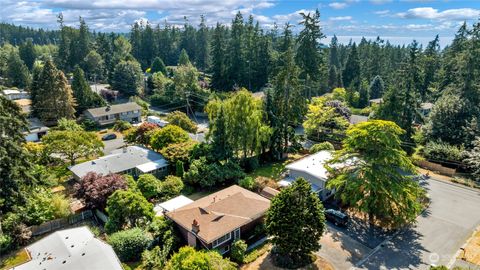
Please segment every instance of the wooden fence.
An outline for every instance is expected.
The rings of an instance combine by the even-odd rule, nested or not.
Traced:
[[[434,172],[438,172],[440,174],[452,177],[455,175],[456,171],[456,169],[446,167],[441,165],[442,164],[434,163],[429,161],[423,160],[422,160],[414,162],[420,167]]]
[[[56,230],[66,227],[70,225],[78,223],[88,219],[91,219],[93,217],[93,213],[91,210],[87,210],[77,214],[67,217],[69,218],[58,219],[52,220],[36,226],[32,226],[29,228],[32,232],[32,236],[36,236],[40,235]]]

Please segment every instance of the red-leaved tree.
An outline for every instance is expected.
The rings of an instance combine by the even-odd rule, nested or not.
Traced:
[[[74,185],[75,192],[75,196],[83,200],[87,207],[92,209],[95,208],[104,209],[106,206],[106,202],[109,196],[119,189],[123,190],[127,189],[127,183],[123,176],[118,174],[109,174],[107,175],[97,174],[93,172],[90,172],[82,178],[79,182]]]

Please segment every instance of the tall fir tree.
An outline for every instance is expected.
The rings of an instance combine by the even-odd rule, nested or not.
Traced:
[[[230,145],[228,141],[226,126],[226,120],[225,116],[224,105],[220,105],[220,109],[219,110],[218,115],[215,120],[211,137],[211,141],[212,153],[214,156],[215,160],[222,161],[232,159],[233,155],[232,147]]]
[[[51,60],[47,60],[40,74],[37,79],[38,81],[34,83],[35,89],[31,90],[36,93],[35,97],[32,101],[32,105],[35,113],[40,119],[48,124],[55,124],[61,118],[73,119],[75,111],[74,107],[75,105],[71,90],[67,83],[67,81],[62,71],[58,70]]]
[[[196,34],[196,45],[195,62],[197,67],[202,71],[206,71],[208,67],[209,61],[209,43],[208,28],[205,22],[205,19],[203,15],[201,15],[201,20],[199,26],[199,28]]]
[[[210,68],[212,75],[212,86],[214,89],[223,91],[228,89],[227,83],[226,54],[226,30],[224,26],[219,23],[217,23],[213,33],[212,47],[211,51],[212,59],[212,64]]]
[[[329,63],[330,67],[334,66],[337,70],[340,69],[340,64],[338,54],[338,38],[334,35],[331,40],[331,42],[329,48]]]
[[[348,55],[348,58],[342,73],[343,83],[344,86],[348,88],[353,83],[360,80],[361,71],[360,68],[360,62],[357,50],[357,46],[354,42],[353,44]]]
[[[105,101],[96,93],[92,91],[85,77],[83,70],[77,65],[73,74],[73,79],[71,87],[72,88],[73,96],[76,102],[76,110],[78,114],[83,113],[87,109],[96,107],[100,107],[106,105]]]
[[[384,82],[382,78],[378,75],[377,76],[376,75],[370,84],[369,89],[370,100],[371,99],[375,99],[380,98],[383,96],[385,88]]]
[[[302,71],[301,77],[304,79],[308,77],[319,82],[321,73],[320,70],[322,65],[324,65],[322,55],[319,46],[319,40],[325,37],[321,30],[320,21],[320,13],[318,9],[313,14],[309,13],[308,14],[300,13],[302,20],[300,24],[304,26],[304,27],[299,34],[297,40],[298,47],[296,56],[296,60],[298,65]]]
[[[178,65],[181,66],[187,66],[191,64],[189,56],[186,50],[184,49],[182,49],[180,53],[179,59],[178,61]]]
[[[161,72],[163,75],[168,76],[166,67],[164,63],[160,57],[156,57],[153,62],[151,66],[151,68],[150,73],[153,74],[157,72]]]
[[[7,64],[8,68],[7,73],[8,84],[15,87],[22,88],[27,88],[30,83],[30,74],[28,68],[16,52],[12,51],[9,56]]]
[[[36,54],[35,49],[33,43],[31,39],[27,39],[27,41],[20,45],[19,48],[19,55],[20,57],[28,68],[30,70],[32,70],[34,63],[36,59]]]

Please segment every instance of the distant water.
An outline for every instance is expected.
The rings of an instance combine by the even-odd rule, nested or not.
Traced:
[[[429,41],[433,40],[436,36],[426,37],[415,37],[393,36],[380,36],[386,43],[387,39],[392,45],[408,45],[414,40],[421,44],[425,47]],[[361,40],[363,36],[337,36],[339,43],[349,44],[350,39],[358,44]],[[440,36],[439,39],[441,48],[443,48],[451,43],[453,39],[453,36]],[[329,44],[332,36],[327,36],[327,39],[322,39],[322,43]],[[376,40],[377,36],[364,36],[368,40]]]

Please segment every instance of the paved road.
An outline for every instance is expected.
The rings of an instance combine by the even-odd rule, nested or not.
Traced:
[[[480,192],[448,183],[430,179],[425,185],[431,198],[431,205],[422,215],[418,217],[416,225],[398,234],[382,248],[371,256],[367,261],[360,266],[363,269],[428,269],[430,264],[441,265],[446,265],[450,263],[459,249],[471,235],[480,222]]]

